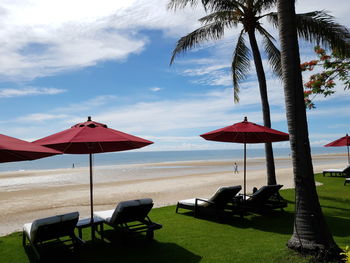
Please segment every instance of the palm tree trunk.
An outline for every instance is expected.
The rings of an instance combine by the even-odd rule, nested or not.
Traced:
[[[258,79],[261,99],[264,125],[266,127],[271,128],[270,111],[267,92],[267,88],[265,75],[261,57],[260,53],[256,39],[254,30],[250,30],[248,33],[250,43],[252,51]],[[271,143],[265,143],[265,150],[267,173],[267,185],[273,185],[277,183],[276,179],[275,170],[274,158],[273,151]]]
[[[287,244],[289,248],[300,251],[304,253],[317,253],[318,255],[334,257],[339,256],[339,248],[334,241],[327,225],[321,209],[316,190],[308,134],[308,129],[303,90],[297,34],[295,24],[295,11],[294,0],[277,0],[278,13],[279,31],[281,46],[281,54],[286,110],[292,155],[295,186],[295,206],[296,206],[293,235]]]

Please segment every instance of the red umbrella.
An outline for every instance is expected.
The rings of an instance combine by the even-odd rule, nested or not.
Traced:
[[[92,121],[90,116],[86,122],[77,124],[71,127],[71,128],[35,141],[34,143],[46,146],[64,152],[62,153],[77,154],[89,154],[90,172],[90,192],[91,214],[92,238],[94,238],[93,223],[93,187],[92,164],[92,154],[99,153],[121,151],[129,150],[143,147],[153,143],[153,142],[131,135],[115,130],[108,128],[107,125]]]
[[[348,163],[350,164],[349,146],[350,144],[350,137],[347,133],[346,136],[340,138],[328,144],[324,145],[326,147],[334,147],[343,146],[347,146],[348,158]]]
[[[245,117],[243,122],[240,122],[223,128],[206,133],[201,135],[200,136],[207,140],[219,141],[221,142],[244,143],[244,195],[246,195],[246,143],[263,143],[272,142],[285,141],[289,140],[289,134],[285,133],[269,128],[253,123],[247,121],[247,117]]]
[[[58,154],[61,154],[61,152],[48,148],[38,145],[22,140],[4,135],[0,134],[0,163],[11,162],[30,160],[34,160]]]

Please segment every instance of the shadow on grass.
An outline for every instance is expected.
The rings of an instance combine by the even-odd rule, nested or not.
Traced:
[[[243,217],[237,216],[238,215],[233,216],[219,217],[221,218],[210,216],[204,216],[198,217],[198,219],[211,221],[216,223],[225,224],[234,227],[246,229],[251,228],[268,232],[283,234],[291,234],[293,229],[292,228],[294,220],[294,213],[283,211],[274,211],[267,214],[262,215],[254,214],[250,214]],[[193,212],[185,212],[180,214],[193,217]]]
[[[41,251],[42,258],[40,262],[60,263],[65,262],[80,262],[89,263],[96,262],[101,263],[105,262],[142,263],[150,262],[159,263],[167,262],[172,263],[184,262],[189,263],[195,263],[200,262],[201,258],[200,256],[196,255],[174,243],[162,243],[154,240],[150,241],[146,241],[144,236],[142,237],[134,237],[123,240],[116,236],[113,230],[108,230],[105,232],[106,242],[97,239],[95,242],[88,242],[82,246],[75,252],[67,246],[63,245],[53,248],[46,248]],[[37,262],[31,249],[28,247],[26,250],[27,255],[30,262]]]
[[[278,211],[267,214],[261,215],[254,214],[249,216],[249,220],[246,227],[247,227],[259,230],[266,232],[269,232],[283,234],[292,234],[293,231],[294,213],[288,212],[283,211],[283,212]]]
[[[39,247],[40,259],[41,260],[38,260],[31,246],[27,245],[24,249],[29,261],[29,262],[33,263],[40,262],[54,262],[52,263],[59,262],[80,262],[78,256],[78,254],[73,251],[71,247],[65,244],[61,244],[59,245],[51,246]]]
[[[320,196],[319,198],[321,202],[321,207],[335,209],[345,211],[350,211],[350,209],[349,208],[339,207],[332,206],[326,205],[325,206],[323,201],[322,203],[322,200],[327,201],[336,202],[340,204],[341,204],[347,201],[345,200],[347,199],[338,197],[324,196]]]
[[[331,231],[334,236],[345,237],[349,237],[350,235],[350,227],[349,229],[350,223],[350,219],[343,218],[341,217],[337,217],[325,215],[326,220],[329,227]]]

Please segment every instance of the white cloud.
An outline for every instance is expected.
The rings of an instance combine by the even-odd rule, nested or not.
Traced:
[[[106,60],[122,60],[132,53],[140,53],[147,41],[143,36],[133,40],[123,33],[115,34],[108,32],[103,28],[91,28],[87,26],[66,25],[59,29],[46,32],[42,35],[29,28],[20,32],[18,28],[11,39],[15,39],[10,47],[4,46],[0,46],[0,56],[3,60],[0,64],[0,75],[4,78],[16,80],[29,80],[33,78],[51,75],[62,71],[75,69],[94,65],[98,62]],[[22,35],[19,39],[15,34]]]
[[[142,30],[154,29],[163,31],[164,36],[176,40],[199,26],[197,19],[205,14],[200,6],[194,10],[190,8],[174,12],[165,10],[168,0],[130,0],[120,1],[110,0],[90,1],[4,0],[0,5],[0,78],[18,81],[55,74],[68,70],[73,70],[95,65],[102,61],[112,60],[122,62],[131,55],[141,53],[150,43],[150,39],[142,34]],[[197,135],[201,132],[231,124],[242,120],[246,114],[251,122],[262,123],[258,86],[252,64],[252,74],[248,76],[247,81],[241,85],[240,104],[235,105],[233,101],[232,82],[230,74],[230,64],[237,31],[229,30],[222,41],[207,43],[186,55],[186,59],[177,59],[174,67],[178,72],[185,73],[201,84],[218,86],[222,89],[205,94],[190,95],[185,99],[165,99],[154,102],[141,102],[128,105],[112,105],[118,98],[114,96],[104,95],[85,101],[71,103],[44,113],[32,112],[17,119],[16,127],[9,125],[3,130],[25,139],[29,134],[35,139],[69,127],[77,122],[85,121],[87,116],[92,114],[94,120],[107,123],[109,127],[151,138],[164,143],[164,149],[171,149],[166,146],[175,141],[173,148],[192,149],[219,147],[233,147],[225,144],[204,144]],[[284,96],[281,82],[271,75],[269,67],[265,66],[268,85],[272,119],[274,128],[286,131],[284,108]],[[339,18],[340,23],[349,25],[348,4],[346,0],[338,1],[336,5],[329,6],[329,1],[322,0],[317,2],[317,9],[332,9],[332,14]],[[8,89],[0,91],[0,97],[48,94],[57,94],[65,90],[36,88],[27,88],[20,90]],[[324,117],[325,121],[332,116],[339,114],[348,116],[349,107],[343,106],[332,109],[319,109],[308,114],[310,120]],[[315,10],[314,0],[296,1],[298,12]],[[345,100],[344,92],[340,92],[319,102],[341,98]],[[208,57],[199,59],[195,51],[208,49]],[[312,137],[315,142],[328,139]],[[161,89],[156,86],[150,89],[155,92]],[[311,53],[306,52],[302,60]],[[272,34],[277,37],[277,30]]]
[[[250,121],[262,124],[261,112],[249,100],[245,103],[235,104],[233,102],[231,89],[227,89],[209,92],[205,94],[189,95],[187,99],[165,100],[150,102],[141,102],[128,105],[116,106],[114,102],[117,98],[113,96],[100,96],[89,100],[66,105],[59,108],[52,109],[44,113],[36,112],[29,113],[25,116],[21,116],[13,120],[1,121],[6,124],[8,130],[15,129],[16,133],[11,132],[8,134],[16,134],[22,137],[26,137],[25,129],[21,130],[21,126],[27,127],[29,123],[33,128],[30,133],[33,138],[39,138],[47,135],[67,128],[76,123],[85,121],[87,116],[92,115],[93,120],[107,124],[109,127],[149,138],[151,136],[160,136],[165,140],[168,138],[181,137],[192,137],[212,129],[232,124],[236,122],[242,121],[244,116],[248,116]],[[284,122],[285,118],[283,113],[272,111],[272,119],[275,123]],[[22,130],[25,134],[20,134]],[[166,138],[163,134],[167,134]]]
[[[68,117],[67,116],[67,115],[60,114],[62,115],[53,114],[37,113],[35,113],[33,114],[31,114],[21,117],[18,118],[14,121],[19,122],[40,122],[58,120],[62,120]]]
[[[106,123],[110,127],[136,133],[159,134],[166,132],[169,134],[175,134],[179,135],[179,131],[194,129],[202,129],[208,127],[219,127],[226,124],[229,125],[235,122],[241,121],[247,113],[250,120],[261,124],[261,112],[254,107],[252,101],[247,99],[245,104],[243,98],[241,104],[233,104],[231,88],[205,94],[193,95],[186,99],[168,100],[164,100],[153,102],[142,102],[120,107],[111,106],[100,111],[95,111],[93,119],[97,121]],[[285,118],[283,113],[279,113],[272,111],[272,117],[274,121],[283,121]],[[82,117],[77,116],[74,119],[70,118],[76,122],[80,122]],[[76,112],[73,107],[70,114],[75,115]]]
[[[167,100],[152,102],[142,102],[133,104],[118,106],[111,104],[116,98],[108,95],[95,98],[85,102],[76,102],[74,105],[83,105],[77,110],[73,105],[56,109],[43,113],[32,113],[18,118],[12,123],[8,121],[4,132],[20,138],[33,140],[68,128],[76,123],[85,121],[88,115],[93,114],[93,120],[107,124],[111,128],[126,132],[157,142],[146,150],[227,149],[239,148],[239,145],[221,144],[206,141],[200,138],[200,134],[238,122],[243,120],[243,116],[248,116],[248,120],[262,125],[262,114],[257,104],[260,99],[256,94],[256,87],[249,87],[242,94],[240,105],[234,104],[231,96],[233,91],[229,88],[222,90],[214,90],[205,94],[189,95],[187,99]],[[318,118],[322,118],[322,122],[326,122],[339,112],[348,116],[350,111],[346,105],[338,108],[312,111],[308,113],[309,122],[317,122]],[[321,146],[344,135],[340,132],[336,133],[322,133],[310,130],[310,141],[312,146]],[[271,107],[271,113],[273,128],[287,132],[285,112],[279,108],[279,104]],[[277,94],[283,91],[276,89],[271,101],[283,100],[281,96]],[[275,144],[275,147],[289,147],[288,142]]]
[[[85,112],[89,115],[90,114],[96,110],[96,108],[99,108],[117,100],[118,99],[116,96],[112,95],[100,95],[98,96],[88,100],[76,103],[72,103],[52,110],[53,112],[58,113],[68,114],[72,115],[74,112],[74,115],[79,113],[81,112]],[[66,120],[69,121],[71,120]]]
[[[108,60],[123,61],[130,55],[140,53],[148,42],[147,36],[137,33],[143,29],[155,29],[177,31],[181,28],[190,28],[188,18],[193,16],[193,11],[181,13],[171,16],[166,8],[167,0],[159,1],[137,1],[133,0],[121,1],[102,0],[98,1],[85,1],[77,0],[72,2],[67,0],[59,1],[28,0],[20,1],[3,1],[0,6],[2,15],[0,37],[0,79],[11,80],[30,80],[34,78],[56,74],[68,70],[72,70],[95,65],[99,62]]]
[[[159,87],[153,87],[149,89],[154,92],[157,92],[163,89]]]
[[[67,0],[57,1],[35,0],[15,0],[13,1],[2,1],[0,8],[1,15],[0,22],[0,78],[8,80],[28,80],[38,77],[56,74],[63,71],[72,70],[95,65],[99,62],[108,60],[123,61],[130,55],[142,52],[149,41],[146,36],[140,34],[141,30],[148,29],[162,30],[165,36],[176,39],[199,27],[198,19],[206,14],[200,4],[195,8],[180,9],[175,12],[166,8],[168,0],[127,0],[123,1],[103,0],[97,1]],[[336,5],[330,6],[327,0],[318,1],[317,9],[331,9],[333,15],[337,17],[342,24],[349,25],[349,21],[347,1],[341,1]],[[210,43],[217,53],[229,51],[229,57],[232,56],[232,46],[238,30],[227,30],[225,40],[214,44]],[[297,11],[310,11],[315,9],[313,1],[297,1]],[[227,81],[211,80],[221,85],[226,85]]]
[[[344,106],[326,107],[320,107],[314,110],[310,110],[307,112],[308,116],[324,118],[323,117],[329,116],[333,116],[333,118],[338,117],[345,117],[350,116],[350,106],[348,105]]]
[[[332,125],[330,124],[325,127],[328,129],[337,129],[337,130],[341,128],[341,129],[345,128],[349,129],[349,124],[347,123],[342,123],[344,124],[338,123],[340,124],[334,124]]]
[[[226,69],[230,66],[226,64],[215,64],[213,65],[209,65],[203,66],[199,68],[193,69],[188,69],[184,70],[183,74],[190,76],[201,76],[209,74],[211,74],[214,72],[218,72],[219,70]]]
[[[67,91],[63,89],[51,88],[29,87],[26,87],[28,88],[16,89],[10,88],[0,89],[0,98],[23,97],[22,96],[44,95],[56,95]]]
[[[345,136],[345,133],[338,133],[340,132],[334,133],[329,133],[325,132],[327,133],[310,133],[309,136],[311,146],[315,146],[322,147],[327,144],[331,142],[344,136]]]

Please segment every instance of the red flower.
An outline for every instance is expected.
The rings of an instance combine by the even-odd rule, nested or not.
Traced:
[[[317,54],[321,54],[325,52],[325,50],[319,47],[315,47],[315,51]]]
[[[327,55],[323,55],[323,57],[322,55],[320,59],[323,61],[331,58],[331,57]]]

